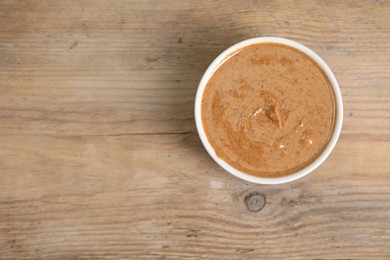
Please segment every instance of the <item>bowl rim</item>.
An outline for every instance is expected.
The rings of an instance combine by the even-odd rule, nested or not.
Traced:
[[[261,184],[281,184],[296,180],[305,176],[313,171],[323,163],[330,154],[335,146],[340,135],[343,121],[343,105],[341,92],[337,81],[333,73],[323,59],[313,51],[307,47],[295,41],[279,37],[255,37],[237,43],[228,48],[219,55],[209,66],[203,75],[197,89],[194,108],[195,116],[196,128],[202,143],[205,148],[214,161],[229,173],[243,180],[254,183]],[[235,168],[217,156],[213,148],[209,142],[205,133],[201,117],[201,104],[203,93],[207,83],[213,74],[224,61],[228,57],[241,48],[254,44],[258,44],[261,43],[276,43],[289,46],[302,52],[314,60],[323,70],[331,83],[335,95],[336,105],[336,116],[334,129],[331,137],[327,145],[320,155],[313,162],[301,169],[289,175],[280,177],[273,177],[267,178],[254,176],[241,171]]]

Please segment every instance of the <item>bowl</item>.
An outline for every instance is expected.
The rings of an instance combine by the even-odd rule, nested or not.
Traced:
[[[205,148],[214,161],[231,174],[243,180],[254,183],[261,184],[280,184],[300,179],[313,171],[322,164],[331,153],[337,142],[341,131],[343,119],[343,104],[340,89],[337,81],[334,75],[322,58],[309,48],[297,42],[288,39],[276,37],[258,37],[242,41],[230,47],[221,53],[210,65],[202,77],[197,90],[195,101],[195,120],[198,133],[201,140]],[[261,43],[276,43],[286,45],[302,52],[307,55],[319,65],[325,73],[329,80],[334,91],[336,104],[336,114],[334,130],[330,139],[327,145],[320,155],[315,160],[305,167],[297,171],[286,176],[265,178],[251,175],[241,171],[235,168],[217,156],[213,148],[208,140],[204,130],[201,115],[201,107],[203,94],[206,86],[213,74],[224,61],[233,53],[240,49],[253,44],[258,44]]]

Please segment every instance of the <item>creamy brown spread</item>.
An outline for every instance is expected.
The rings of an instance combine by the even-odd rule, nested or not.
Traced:
[[[275,177],[284,176],[303,168],[316,159],[328,143],[334,128],[336,108],[334,94],[329,80],[319,65],[302,52],[288,46],[274,43],[262,43],[248,46],[237,51],[224,61],[213,74],[207,84],[203,95],[201,109],[202,122],[208,140],[218,157],[240,171],[259,177]]]

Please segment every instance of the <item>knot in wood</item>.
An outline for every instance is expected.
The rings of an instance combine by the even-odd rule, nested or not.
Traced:
[[[266,204],[265,197],[264,195],[256,193],[252,193],[252,194],[247,195],[245,199],[245,202],[248,210],[252,212],[257,212],[264,208],[265,204]]]

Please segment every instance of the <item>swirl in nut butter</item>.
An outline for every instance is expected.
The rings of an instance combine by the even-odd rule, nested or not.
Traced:
[[[305,54],[293,48],[281,44],[269,43],[261,43],[245,47],[234,53],[219,66],[207,83],[202,99],[201,113],[203,126],[208,140],[218,157],[240,171],[259,177],[278,177],[288,175],[305,167],[317,158],[325,148],[329,141],[334,129],[336,110],[335,97],[329,80],[319,65]]]

